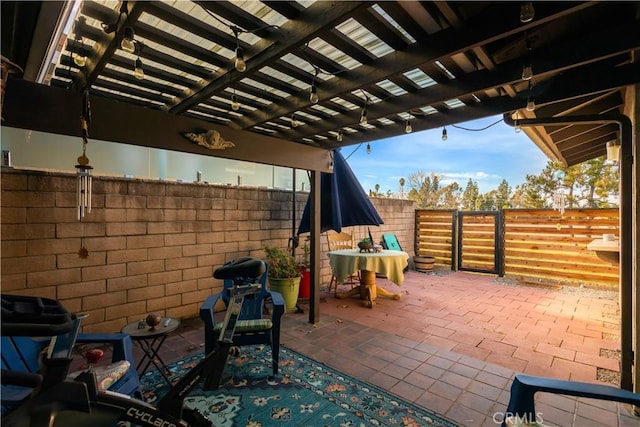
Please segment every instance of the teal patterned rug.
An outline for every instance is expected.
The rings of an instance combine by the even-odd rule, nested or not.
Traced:
[[[455,424],[373,386],[366,384],[286,348],[281,346],[280,373],[276,380],[270,380],[270,349],[262,346],[242,347],[237,357],[229,357],[219,390],[205,391],[200,387],[196,387],[185,400],[185,406],[197,408],[219,427],[243,426],[254,427],[283,425],[298,426],[432,426],[455,427]],[[144,397],[151,405],[167,392],[169,386],[155,369],[141,376]],[[174,382],[185,372],[197,364],[203,358],[200,352],[169,365]]]

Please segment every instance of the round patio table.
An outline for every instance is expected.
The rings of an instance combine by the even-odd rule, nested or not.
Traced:
[[[396,300],[400,299],[401,295],[392,293],[376,284],[376,273],[386,276],[389,280],[397,285],[402,285],[404,278],[403,270],[408,264],[409,255],[404,251],[384,250],[377,252],[362,252],[358,249],[344,249],[328,252],[331,268],[338,281],[342,282],[345,278],[356,273],[360,269],[360,285],[347,292],[335,294],[338,299],[356,296],[365,301],[365,306],[373,308],[378,294]]]

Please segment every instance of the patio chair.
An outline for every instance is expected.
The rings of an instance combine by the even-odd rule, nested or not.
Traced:
[[[40,361],[41,355],[50,343],[50,339],[41,339],[24,336],[1,336],[1,353],[3,376],[10,376],[12,372],[33,374],[33,383],[26,382],[23,386],[3,383],[0,395],[3,413],[31,395],[38,383],[38,376],[41,372]],[[138,399],[143,399],[132,350],[132,342],[129,335],[118,333],[88,333],[77,335],[76,344],[85,345],[94,348],[96,343],[101,347],[107,345],[111,347],[112,356],[110,365],[95,367],[98,384],[109,390],[129,395]],[[68,379],[73,379],[80,371],[69,374]]]
[[[343,232],[339,233],[326,233],[329,251],[345,249],[351,249],[355,248],[355,240],[353,234]],[[351,288],[358,286],[360,281],[359,272],[357,274],[351,275],[344,279],[342,285],[351,285]],[[330,293],[333,286],[334,290],[334,295],[337,294],[337,288],[340,283],[339,282],[335,275],[332,275],[328,290]]]
[[[543,392],[619,402],[640,406],[640,395],[623,389],[607,385],[573,381],[518,374],[514,379],[511,388],[511,395],[502,425],[504,427],[526,422],[532,423],[537,421],[534,399],[535,392]]]
[[[281,293],[270,291],[266,286],[268,271],[268,267],[258,281],[262,284],[261,290],[249,298],[245,298],[235,329],[233,339],[233,345],[238,346],[262,344],[268,344],[272,351],[272,370],[275,377],[278,373],[281,317],[285,311],[285,303]],[[224,280],[223,291],[214,295],[209,296],[204,302],[199,311],[200,317],[204,322],[205,354],[209,354],[215,348],[223,323],[225,311],[216,312],[215,308],[218,301],[222,301],[226,307],[229,302],[229,296],[227,291],[234,283],[230,280]],[[272,306],[270,317],[265,316],[268,299]]]

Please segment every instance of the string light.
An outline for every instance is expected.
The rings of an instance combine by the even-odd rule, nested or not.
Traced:
[[[76,35],[76,42],[81,43],[77,53],[73,54],[73,60],[75,64],[79,67],[84,67],[86,64],[86,51],[84,45],[84,41],[83,37],[79,35],[80,31],[80,27],[81,27],[86,23],[86,19],[84,16],[80,16],[77,21],[74,25],[74,31]]]
[[[526,109],[526,110],[531,112],[535,111],[536,106],[533,98],[529,97],[527,102]]]
[[[239,36],[238,36],[241,29],[235,26],[230,26],[230,29],[233,31],[236,42],[235,57],[234,66],[237,72],[244,72],[246,69],[246,63],[244,57],[244,50],[240,45]]]
[[[106,34],[110,34],[114,32],[118,29],[118,26],[123,14],[126,14],[127,18],[128,16],[128,5],[127,7],[128,1],[124,0],[121,5],[119,11],[118,20],[114,23],[106,24],[101,22],[101,26],[103,30]]]
[[[406,120],[405,125],[405,133],[411,133],[412,131],[412,127],[411,122],[410,120]]]
[[[316,67],[314,67],[315,70],[314,75],[312,80],[312,84],[310,88],[310,95],[309,99],[311,103],[315,104],[318,103],[319,99],[317,92],[317,88],[315,82],[317,75],[318,77],[319,69]]]
[[[235,69],[239,72],[244,72],[246,69],[246,63],[244,59],[244,53],[242,48],[241,47],[237,47],[235,51],[235,60],[234,65]]]
[[[530,63],[524,65],[523,67],[522,74],[522,80],[528,81],[532,79],[533,75],[533,72],[531,63],[529,62]],[[530,38],[525,34],[525,41],[527,53],[527,56],[530,62],[530,60],[532,47]]]
[[[134,75],[135,78],[139,80],[143,80],[145,76],[144,73],[143,66],[142,62],[139,57],[138,57],[135,62]]]
[[[527,111],[533,112],[536,108],[534,100],[532,97],[532,90],[533,86],[531,80],[529,80],[528,87],[528,94],[526,108]]]
[[[135,33],[133,27],[127,26],[124,31],[124,34],[121,43],[121,48],[126,51],[130,53],[135,53],[136,48],[134,43]]]
[[[233,111],[238,111],[240,107],[237,96],[234,88],[234,92],[231,97],[231,107]]]
[[[212,18],[224,26],[228,28],[233,32],[236,42],[234,67],[239,72],[244,72],[246,69],[246,62],[244,56],[244,51],[240,45],[238,34],[243,33],[253,33],[269,28],[279,29],[277,25],[268,24],[251,30],[245,30],[222,20],[207,8],[200,4],[205,13],[206,13]]]
[[[362,125],[366,125],[368,122],[366,104],[361,113],[361,115],[359,123]]]
[[[616,142],[618,141],[610,141],[606,143],[607,159],[610,163],[616,164],[619,162],[620,154],[620,150],[621,146]]]
[[[448,139],[446,127],[443,128],[441,139],[442,137],[442,141],[446,141]]]
[[[74,63],[79,67],[83,67],[86,65],[86,61],[87,59],[85,54],[84,53],[84,46],[82,38],[78,39],[78,40],[81,44],[80,49],[79,47],[78,53],[74,53],[73,58]]]
[[[535,13],[533,2],[525,2],[521,4],[520,15],[520,21],[523,23],[527,23],[533,20]]]

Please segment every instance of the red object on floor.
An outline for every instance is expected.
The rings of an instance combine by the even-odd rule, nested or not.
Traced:
[[[310,296],[310,271],[302,271],[301,274],[302,274],[302,278],[300,284],[298,297],[301,298],[309,298]]]

